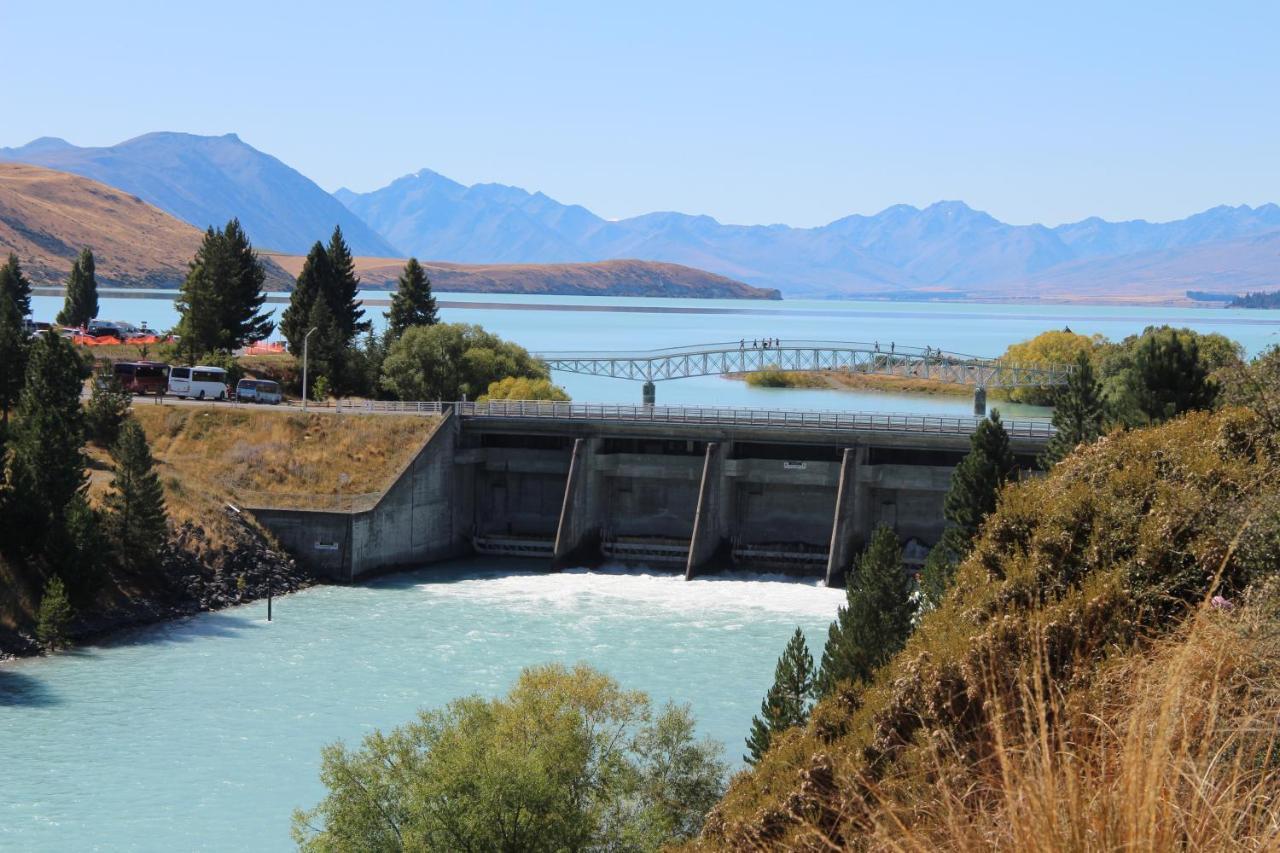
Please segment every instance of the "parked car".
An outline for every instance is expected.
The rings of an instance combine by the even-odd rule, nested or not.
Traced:
[[[114,365],[113,374],[123,388],[130,393],[144,395],[150,393],[160,394],[168,390],[169,368],[167,364],[151,361],[139,361],[137,362],[119,362]]]
[[[140,334],[140,330],[132,324],[124,321],[93,320],[88,323],[86,330],[87,334],[94,337],[115,337],[121,341],[125,341]]]
[[[226,371],[222,368],[210,366],[170,367],[168,382],[169,393],[183,399],[188,398],[226,400],[230,394],[226,381]]]
[[[280,387],[277,382],[268,380],[242,379],[237,383],[235,399],[240,402],[249,402],[271,404],[279,404],[283,399]]]

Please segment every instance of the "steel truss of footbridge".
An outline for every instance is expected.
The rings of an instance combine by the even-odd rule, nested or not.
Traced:
[[[939,350],[876,343],[797,341],[784,341],[767,346],[733,342],[638,352],[546,352],[537,354],[552,370],[649,382],[701,376],[735,374],[769,370],[788,371],[841,371],[870,375],[925,379],[980,388],[1002,388],[1064,385],[1074,367],[1054,364],[1021,364]]]

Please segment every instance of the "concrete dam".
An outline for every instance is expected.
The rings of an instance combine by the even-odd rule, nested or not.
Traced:
[[[838,586],[876,525],[889,525],[907,545],[908,561],[918,561],[943,531],[942,505],[953,469],[966,452],[977,418],[500,401],[492,403],[422,404],[443,414],[441,423],[374,507],[340,512],[247,506],[300,561],[322,576],[344,582],[386,570],[475,554],[535,558],[551,569],[613,561],[679,572],[687,578],[727,568],[816,576]],[[1006,421],[1018,461],[1029,468],[1053,431],[1044,421]]]

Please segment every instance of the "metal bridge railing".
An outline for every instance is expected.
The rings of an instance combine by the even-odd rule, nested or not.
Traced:
[[[534,418],[558,420],[591,420],[795,428],[822,430],[860,430],[969,435],[983,418],[967,416],[948,416],[893,413],[850,412],[715,407],[659,406],[532,401],[492,401],[484,403],[471,402],[448,404],[463,418]],[[1048,420],[1017,419],[1002,421],[1010,436],[1046,439],[1055,432]]]

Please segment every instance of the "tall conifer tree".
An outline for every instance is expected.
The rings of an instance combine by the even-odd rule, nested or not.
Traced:
[[[398,279],[398,288],[387,315],[388,321],[387,337],[390,343],[398,340],[407,328],[419,325],[433,325],[438,323],[438,310],[429,279],[417,259],[410,257]]]
[[[110,451],[116,468],[111,490],[104,500],[107,532],[119,556],[128,568],[149,569],[158,566],[162,547],[167,539],[167,520],[163,491],[144,432],[134,418],[127,418],[121,426],[119,438]]]
[[[263,289],[265,281],[265,269],[238,220],[233,217],[222,230],[223,250],[227,253],[229,279],[219,291],[220,323],[231,349],[268,338],[276,327],[268,310],[262,310],[267,297]]]
[[[23,516],[21,529],[25,531],[29,544],[39,549],[65,536],[69,514],[76,499],[83,501],[83,493],[87,485],[86,462],[83,452],[84,438],[84,416],[80,400],[83,381],[87,372],[72,343],[56,335],[39,335],[31,347],[24,387],[20,395],[10,437],[12,487],[15,491],[13,509]]]
[[[64,306],[55,319],[59,324],[70,327],[83,327],[97,317],[99,309],[94,257],[90,249],[85,248],[73,263],[67,284]]]
[[[6,262],[0,269],[0,293],[7,295],[14,303],[22,317],[30,316],[31,310],[30,300],[31,296],[31,287],[29,282],[22,271],[18,256],[10,251]]]
[[[971,449],[953,472],[950,487],[944,501],[944,517],[948,524],[941,540],[929,553],[921,578],[921,589],[928,606],[937,606],[949,585],[956,567],[968,552],[983,520],[994,510],[1000,490],[1016,473],[1017,467],[1008,438],[998,412],[994,409],[988,418],[983,420],[971,436]]]
[[[344,348],[350,345],[358,333],[367,331],[371,325],[362,319],[364,315],[361,301],[357,298],[360,280],[355,273],[354,259],[344,238],[340,226],[335,226],[327,251],[329,258],[332,278],[327,282],[325,292]]]
[[[1047,468],[1070,453],[1078,445],[1094,441],[1103,434],[1104,410],[1100,385],[1097,381],[1089,355],[1082,351],[1077,357],[1075,367],[1065,387],[1061,388],[1056,398],[1053,419],[1054,433],[1041,456],[1041,461]]]
[[[223,329],[219,289],[230,277],[230,268],[222,233],[211,226],[206,229],[202,242],[191,262],[179,296],[175,302],[180,318],[177,330],[180,351],[189,362],[194,362],[204,354],[226,349],[228,341]]]
[[[22,317],[18,308],[7,294],[0,292],[0,423],[8,425],[10,410],[17,404],[25,379],[29,344]],[[0,455],[0,467],[3,467],[3,457]]]
[[[314,304],[323,294],[331,277],[331,267],[328,254],[323,244],[317,241],[309,251],[290,297],[290,301],[281,318],[281,331],[287,341],[289,352],[301,359],[303,351],[303,340],[308,330],[312,327],[310,321]]]
[[[743,758],[750,764],[756,764],[767,750],[774,736],[792,727],[804,725],[808,721],[814,686],[814,664],[802,631],[797,627],[775,667],[775,680],[762,702],[761,715],[753,718],[750,735],[747,739],[748,754]]]
[[[819,695],[826,696],[842,681],[869,681],[876,670],[904,645],[910,633],[915,607],[911,597],[912,581],[903,564],[901,544],[891,528],[883,525],[877,528],[846,582],[846,604],[839,609],[836,620],[831,625],[817,681]]]
[[[192,262],[178,300],[180,349],[191,360],[207,353],[226,353],[270,335],[275,328],[268,311],[263,312],[265,269],[237,220],[232,218],[223,229],[208,228]]]

